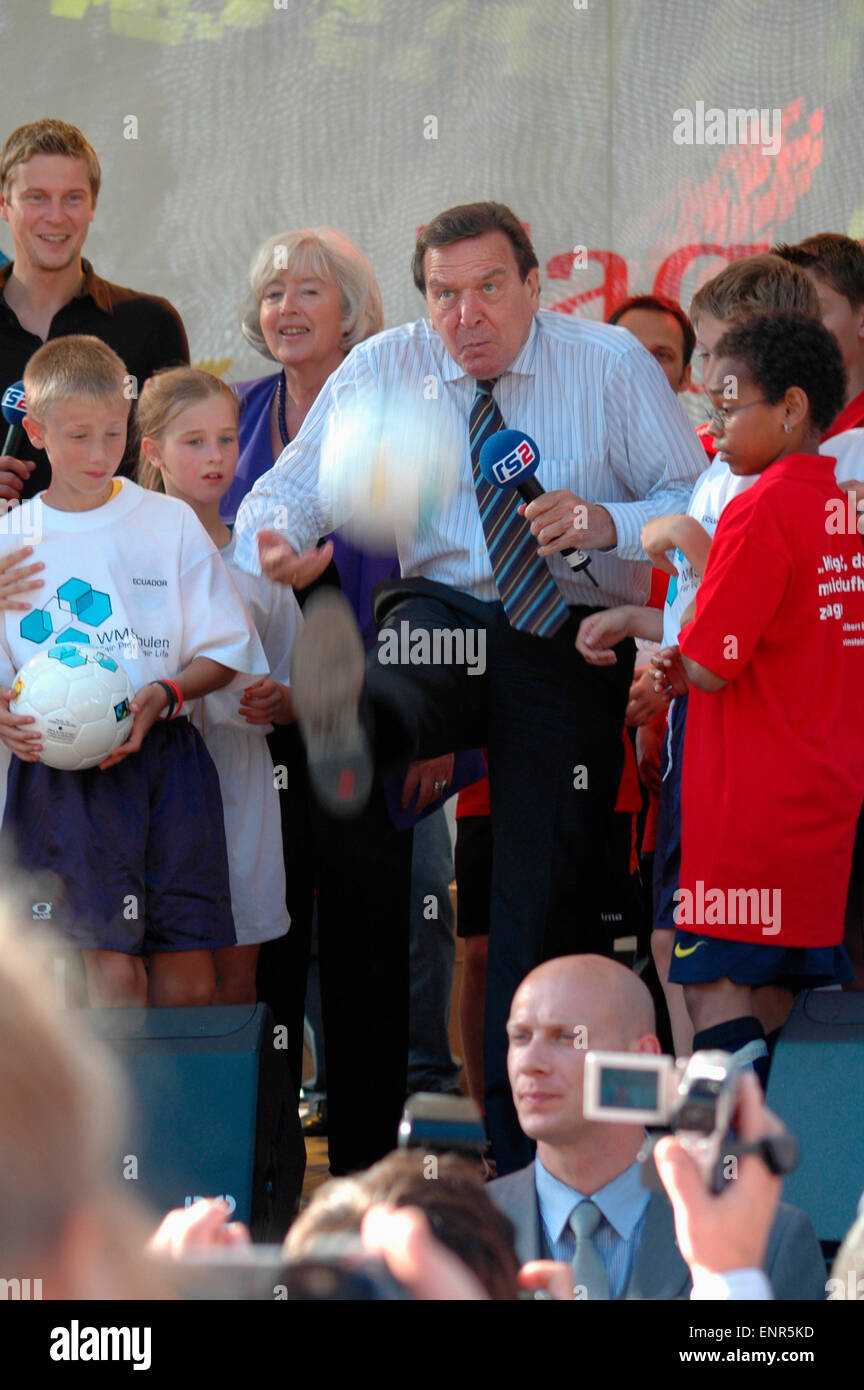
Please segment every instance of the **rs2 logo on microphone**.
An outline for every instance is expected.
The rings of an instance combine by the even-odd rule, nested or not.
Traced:
[[[518,446],[504,457],[494,463],[492,470],[497,482],[502,486],[516,477],[536,460],[536,453],[527,439],[523,439]]]
[[[8,387],[4,393],[2,399],[2,404],[7,407],[14,410],[26,411],[26,404],[24,391],[22,386],[15,384]]]

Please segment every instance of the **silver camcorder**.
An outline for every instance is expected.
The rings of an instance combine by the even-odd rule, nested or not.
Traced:
[[[709,1188],[716,1189],[719,1180],[718,1167],[736,1107],[740,1068],[733,1055],[722,1051],[699,1051],[688,1059],[645,1053],[588,1051],[585,1058],[583,1114],[590,1119],[658,1127],[674,1132],[698,1163]]]

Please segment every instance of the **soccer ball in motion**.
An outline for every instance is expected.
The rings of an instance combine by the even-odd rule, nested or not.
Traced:
[[[80,644],[68,643],[55,646],[31,658],[16,675],[9,709],[15,715],[33,715],[36,723],[25,728],[40,733],[42,740],[41,761],[51,767],[64,770],[83,770],[97,765],[129,737],[134,718],[129,706],[135,692],[127,674],[113,658]]]
[[[329,499],[334,525],[341,528],[361,548],[383,553],[396,549],[396,543],[416,537],[426,527],[434,525],[438,515],[456,493],[464,443],[442,399],[425,397],[422,391],[365,388],[353,393],[346,390],[334,404],[324,435],[320,453],[320,488],[323,497]]]

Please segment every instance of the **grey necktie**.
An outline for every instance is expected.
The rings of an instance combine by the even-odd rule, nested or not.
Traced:
[[[574,1297],[598,1301],[611,1299],[608,1277],[602,1260],[593,1243],[593,1237],[603,1219],[603,1213],[591,1200],[584,1200],[576,1206],[569,1219],[569,1225],[575,1236],[575,1251],[571,1266],[574,1291]]]

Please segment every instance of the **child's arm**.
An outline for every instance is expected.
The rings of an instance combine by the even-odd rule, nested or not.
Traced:
[[[132,730],[128,739],[98,766],[104,770],[116,764],[132,753],[139,751],[145,737],[162,711],[168,704],[168,694],[162,686],[155,682],[144,686],[137,692],[130,704],[134,717]],[[195,657],[183,671],[171,679],[181,690],[185,701],[204,696],[229,684],[236,674],[234,670],[206,657]]]
[[[726,680],[716,675],[707,668],[681,654],[681,661],[690,683],[706,693],[714,693],[722,689],[728,684]]]
[[[695,573],[700,576],[704,573],[711,544],[710,536],[695,518],[686,514],[680,514],[651,519],[644,527],[640,537],[642,545],[652,563],[658,568],[672,575],[677,575],[677,568],[668,560],[666,551],[679,549],[692,566]]]
[[[575,644],[580,653],[590,664],[605,665],[615,664],[617,659],[611,648],[628,636],[657,641],[661,640],[663,623],[661,612],[656,609],[634,605],[622,605],[590,615],[581,621]]]
[[[287,724],[293,722],[295,718],[292,693],[290,687],[267,676],[259,679],[243,691],[239,707],[240,714],[251,724]]]
[[[687,694],[689,690],[689,680],[677,645],[665,647],[651,655],[651,665],[654,669],[654,690],[669,699]]]

